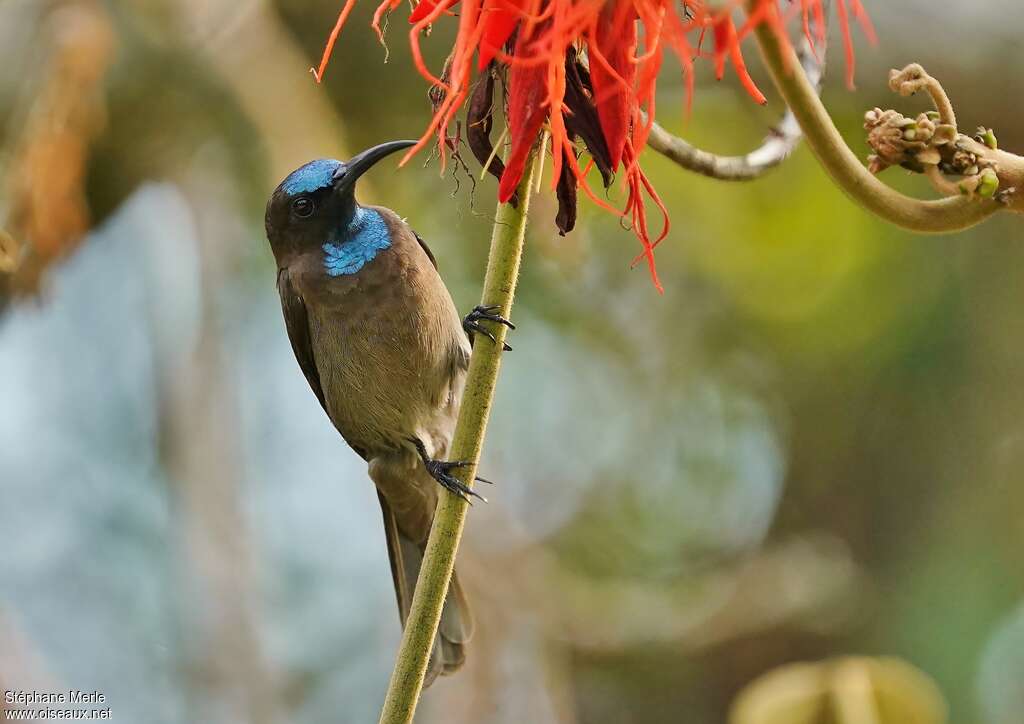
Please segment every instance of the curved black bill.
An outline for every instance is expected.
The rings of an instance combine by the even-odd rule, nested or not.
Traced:
[[[349,161],[342,164],[334,173],[332,177],[332,182],[336,190],[352,189],[359,177],[381,160],[394,152],[408,148],[418,143],[412,140],[400,140],[385,143],[372,147],[352,157]]]

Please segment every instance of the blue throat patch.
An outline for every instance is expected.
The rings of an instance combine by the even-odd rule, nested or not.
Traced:
[[[342,165],[340,161],[332,159],[319,159],[308,163],[290,174],[282,183],[282,188],[289,196],[301,193],[310,193],[331,185],[334,172]]]
[[[323,244],[324,258],[323,263],[327,274],[333,277],[356,273],[367,263],[373,260],[380,251],[391,246],[390,232],[384,218],[375,210],[358,207],[349,226],[337,235],[338,243],[327,242]]]

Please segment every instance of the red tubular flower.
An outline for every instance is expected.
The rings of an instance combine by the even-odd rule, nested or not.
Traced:
[[[767,101],[748,74],[739,44],[757,25],[766,23],[788,44],[784,24],[789,15],[798,14],[810,44],[821,44],[825,36],[824,0],[539,0],[420,0],[410,13],[410,43],[415,67],[434,87],[435,113],[425,133],[403,162],[436,138],[444,165],[449,127],[462,106],[467,103],[467,142],[474,154],[499,180],[498,199],[512,202],[531,152],[545,126],[550,136],[553,182],[559,202],[557,224],[562,234],[573,228],[577,187],[597,204],[628,219],[644,250],[638,259],[646,260],[657,288],[653,249],[669,232],[667,210],[639,165],[638,157],[655,116],[655,86],[665,50],[670,49],[681,62],[689,98],[693,85],[692,63],[699,55],[699,39],[707,30],[713,35],[716,75],[721,78],[729,60],[743,86],[759,104]],[[420,38],[433,22],[450,15],[457,4],[459,26],[455,42],[440,78],[428,69],[419,48]],[[494,109],[502,106],[493,102],[494,76],[505,76],[509,99],[505,111],[510,147],[504,166],[497,158],[490,140]],[[875,35],[860,0],[837,0],[838,13],[846,50],[848,82],[852,84],[854,62],[848,16],[857,19],[872,42]],[[587,174],[595,166],[607,188],[620,170],[627,190],[625,207],[616,210],[590,188]],[[334,44],[356,0],[346,0],[315,75],[320,81]],[[664,216],[660,233],[652,239],[645,210],[650,200]],[[403,0],[382,0],[374,13],[373,26],[380,34],[383,15],[397,9]],[[746,20],[738,29],[733,16],[736,10],[746,10]],[[592,157],[586,164],[579,163],[584,150]]]
[[[592,42],[588,47],[591,56],[590,71],[595,103],[610,156],[610,165],[613,170],[617,169],[621,161],[631,123],[635,104],[634,92],[637,67],[635,60],[638,42],[637,31],[637,15],[632,3],[606,4],[598,16]]]
[[[546,68],[540,65],[515,64],[509,69],[508,80],[509,100],[507,114],[508,125],[511,145],[504,172],[500,178],[498,198],[502,202],[508,202],[514,194],[524,172],[526,162],[547,115]],[[531,43],[532,33],[523,30],[516,43],[516,49],[520,50]]]
[[[482,11],[482,19],[485,25],[479,52],[478,71],[484,71],[490,63],[504,46],[511,36],[519,22],[524,10],[525,0],[484,0]]]

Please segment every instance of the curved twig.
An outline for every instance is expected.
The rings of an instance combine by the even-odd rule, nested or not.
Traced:
[[[853,200],[863,207],[895,225],[914,231],[928,233],[945,233],[964,229],[979,223],[1004,206],[994,200],[970,199],[965,196],[928,201],[908,197],[878,180],[849,148],[799,66],[793,51],[777,37],[775,30],[767,24],[760,24],[754,31],[767,67],[779,91],[799,121],[809,146],[835,183]],[[754,0],[747,0],[751,7]]]
[[[787,107],[785,114],[776,126],[772,127],[761,145],[746,155],[738,156],[723,156],[701,149],[670,133],[656,122],[652,124],[647,144],[652,149],[686,169],[716,179],[728,181],[747,181],[757,179],[781,164],[793,153],[803,136],[800,126],[792,111]],[[825,48],[816,49],[809,38],[804,37],[797,51],[797,56],[806,76],[816,93],[820,94],[825,72]]]

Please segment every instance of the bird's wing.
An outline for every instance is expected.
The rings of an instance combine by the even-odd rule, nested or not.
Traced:
[[[420,237],[418,233],[413,230],[412,232],[421,248],[422,248],[431,262],[436,270],[438,267],[436,259],[429,247],[422,237]]]
[[[281,269],[278,274],[278,288],[288,334],[294,354],[311,388],[326,412],[327,408],[323,391],[312,348],[307,309],[302,296],[292,283],[288,269]]]
[[[470,350],[471,352],[471,343],[464,329],[458,337],[458,343],[456,347],[453,351],[452,360],[452,374],[455,375],[458,371],[468,369]],[[416,232],[409,228],[419,245],[424,251],[436,270],[438,267],[436,260],[431,250],[423,238]]]

